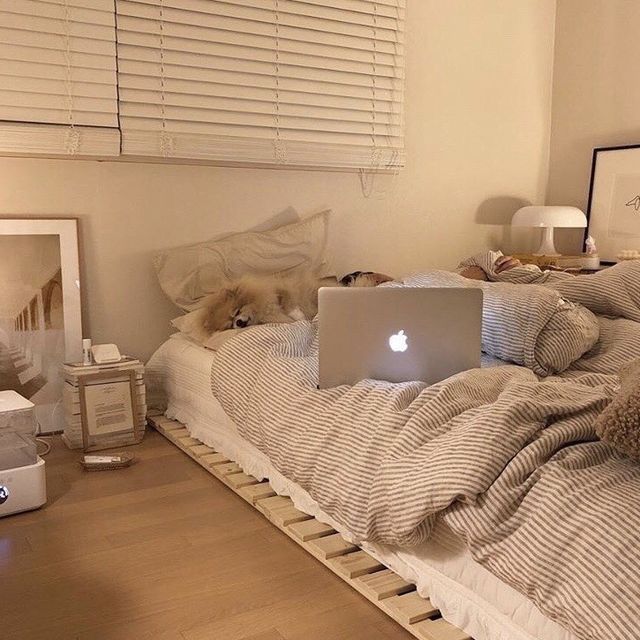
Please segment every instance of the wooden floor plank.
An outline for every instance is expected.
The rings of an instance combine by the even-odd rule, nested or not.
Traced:
[[[330,527],[296,508],[288,497],[278,496],[268,482],[261,482],[245,473],[237,464],[218,453],[205,452],[185,437],[183,431],[172,429],[164,422],[160,430],[169,439],[262,513],[269,520],[321,562],[401,625],[419,640],[471,640],[463,632],[439,617],[439,612],[428,599],[420,596],[413,585],[403,580],[370,555],[345,539]],[[182,634],[185,640],[208,638],[213,631],[204,629],[203,634]],[[261,626],[266,639],[274,629]],[[355,639],[361,637],[352,630],[348,637]],[[304,626],[295,625],[306,639]],[[247,640],[245,635],[236,640]],[[221,631],[216,626],[216,634]],[[298,637],[293,632],[292,638]],[[369,635],[361,636],[368,639]]]
[[[150,430],[141,444],[128,448],[139,460],[131,468],[87,474],[78,463],[82,452],[68,450],[56,436],[46,462],[48,502],[41,510],[0,518],[2,603],[1,640],[182,640],[194,638],[234,640],[280,640],[273,630],[290,630],[292,639],[304,631],[306,640],[359,637],[353,631],[355,621],[374,639],[379,626],[384,625],[384,640],[411,640],[411,634],[400,627],[390,628],[385,616],[332,574],[318,567],[317,561],[276,531],[273,525],[159,434]],[[327,633],[324,615],[331,623],[331,637]],[[313,625],[303,626],[313,616]]]

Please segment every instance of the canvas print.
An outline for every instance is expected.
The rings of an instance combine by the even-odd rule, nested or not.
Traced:
[[[13,389],[36,405],[36,415],[42,433],[63,429],[63,410],[61,403],[63,380],[60,367],[74,348],[75,335],[79,330],[79,288],[74,281],[63,278],[64,265],[63,253],[64,235],[56,233],[11,233],[11,221],[0,220],[0,263],[0,390]],[[72,274],[77,272],[77,251],[72,257]],[[39,221],[16,221],[35,224]],[[51,226],[51,221],[46,221],[46,226]],[[70,308],[65,310],[65,300]]]

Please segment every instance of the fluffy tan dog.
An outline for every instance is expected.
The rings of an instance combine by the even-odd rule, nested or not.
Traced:
[[[317,312],[317,304],[319,281],[309,276],[244,276],[223,289],[207,297],[202,317],[203,329],[208,334],[228,329],[242,328],[258,324],[291,322],[305,318],[312,319]]]

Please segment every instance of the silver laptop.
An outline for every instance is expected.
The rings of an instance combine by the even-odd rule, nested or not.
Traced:
[[[351,385],[366,378],[399,382],[417,380],[432,384],[459,372],[480,366],[482,311],[482,291],[478,289],[450,288],[320,288],[319,293],[319,388],[328,388],[343,384]]]

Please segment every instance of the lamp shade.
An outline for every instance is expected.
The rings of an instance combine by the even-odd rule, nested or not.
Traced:
[[[578,208],[569,206],[526,206],[521,208],[512,216],[511,226],[537,227],[546,228],[560,227],[571,228],[585,228],[587,225],[587,219],[584,213]]]

